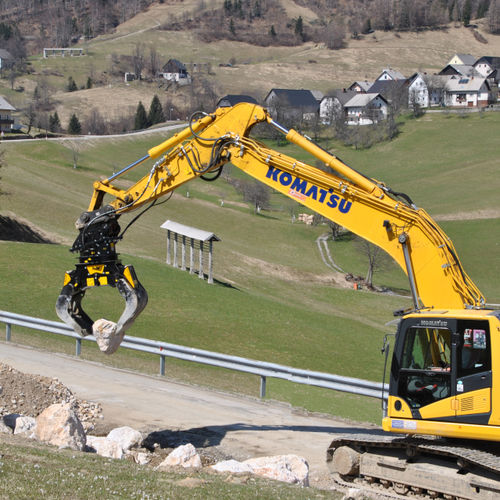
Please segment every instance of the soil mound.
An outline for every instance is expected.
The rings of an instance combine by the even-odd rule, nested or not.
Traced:
[[[0,240],[22,242],[52,244],[54,242],[42,235],[37,230],[18,220],[5,216],[0,215]]]

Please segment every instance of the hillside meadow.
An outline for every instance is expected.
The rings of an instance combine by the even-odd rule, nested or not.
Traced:
[[[410,306],[405,275],[392,263],[375,275],[375,284],[395,290],[397,294],[356,291],[323,264],[315,240],[329,229],[325,226],[308,226],[291,222],[291,214],[302,210],[277,194],[272,196],[272,209],[257,216],[223,178],[212,184],[198,180],[179,189],[168,202],[147,212],[128,232],[119,246],[123,262],[133,264],[151,299],[129,334],[303,368],[380,381],[384,363],[379,351],[385,334],[394,332],[392,310]],[[396,190],[408,193],[416,203],[434,215],[455,244],[465,268],[490,302],[500,303],[500,292],[494,272],[500,268],[498,191],[500,187],[498,155],[493,144],[500,117],[496,112],[461,116],[429,113],[419,120],[406,120],[397,139],[358,152],[332,143],[322,143],[350,165],[368,175],[381,179]],[[160,133],[150,136],[74,141],[43,141],[2,144],[7,165],[2,170],[0,212],[27,220],[60,244],[50,245],[0,242],[0,280],[7,285],[0,288],[0,309],[56,320],[54,306],[65,271],[74,267],[75,257],[68,250],[75,236],[74,221],[88,205],[93,182],[143,156],[146,150],[165,139]],[[222,240],[214,244],[214,285],[165,264],[166,238],[159,226],[168,219],[215,232]],[[272,380],[268,382],[268,397],[307,408],[357,420],[377,422],[380,417],[380,402]],[[168,360],[167,377],[257,396],[257,377]],[[83,357],[157,374],[159,360],[122,350],[110,357],[104,357],[93,345],[85,346]],[[105,288],[89,291],[84,306],[93,317],[117,318],[123,306],[116,290]],[[356,251],[349,236],[329,244],[333,257],[345,271],[363,275],[367,271],[363,256]],[[70,353],[74,352],[74,342],[16,328],[13,340]],[[303,160],[303,152],[289,145],[281,150]],[[130,183],[144,173],[130,172],[119,182]],[[74,148],[78,149],[77,168],[73,168]],[[122,227],[132,218],[128,214],[122,217]]]

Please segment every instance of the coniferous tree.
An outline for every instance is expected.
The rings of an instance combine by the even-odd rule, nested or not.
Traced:
[[[150,106],[148,117],[148,121],[150,125],[152,125],[166,121],[165,118],[162,106],[159,99],[157,95],[155,95],[152,100]]]
[[[148,122],[148,118],[144,106],[140,100],[136,111],[136,113],[134,123],[134,128],[135,130],[139,130],[147,128],[149,126]]]
[[[466,0],[464,4],[463,11],[463,25],[467,27],[470,23],[472,12],[472,7],[471,0]]]
[[[55,115],[50,115],[49,120],[49,130],[52,132],[59,132],[61,128],[61,125],[59,117],[57,111],[53,114]]]
[[[87,89],[91,89],[93,86],[93,82],[91,77],[89,76],[87,80],[86,87]]]
[[[71,75],[68,79],[67,91],[72,92],[78,90],[76,83],[74,80],[72,76]]]
[[[81,125],[79,120],[75,113],[73,114],[70,119],[68,127],[68,133],[72,135],[79,135],[81,132]]]

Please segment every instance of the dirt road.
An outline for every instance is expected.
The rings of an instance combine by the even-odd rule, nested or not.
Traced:
[[[171,382],[161,377],[147,376],[124,370],[113,368],[63,355],[39,351],[3,342],[0,346],[0,361],[22,372],[57,378],[80,398],[100,403],[103,408],[104,419],[109,426],[129,425],[143,432],[163,430],[177,431],[182,438],[191,442],[198,447],[213,447],[221,453],[240,460],[252,457],[281,454],[297,454],[306,458],[310,466],[310,484],[324,487],[328,480],[328,473],[325,461],[325,452],[333,433],[345,431],[347,424],[325,416],[300,412],[284,404],[253,399]]]

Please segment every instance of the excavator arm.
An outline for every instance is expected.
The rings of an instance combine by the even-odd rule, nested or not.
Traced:
[[[71,250],[81,255],[75,269],[66,273],[64,285],[55,307],[59,317],[82,335],[92,334],[94,321],[82,310],[81,302],[88,288],[103,285],[115,286],[126,301],[126,307],[115,328],[121,336],[147,304],[147,295],[131,266],[122,265],[116,252],[116,243],[124,236],[117,221],[121,215],[151,203],[173,191],[183,184],[197,177],[213,180],[221,173],[223,166],[229,162],[249,175],[380,247],[392,256],[408,275],[415,308],[459,308],[480,307],[484,302],[483,296],[463,270],[451,241],[424,210],[417,208],[406,195],[396,193],[382,183],[362,175],[294,130],[288,130],[276,123],[263,107],[247,103],[242,103],[230,108],[221,108],[196,120],[191,120],[188,127],[149,151],[147,155],[105,180],[96,182],[88,210],[81,214],[76,224],[79,233]],[[249,136],[252,127],[259,123],[267,123],[281,131],[289,141],[297,145],[330,168],[332,174],[273,150]],[[112,181],[146,161],[155,160],[150,172],[126,190],[117,188]],[[106,196],[113,198],[109,203],[103,204]]]

